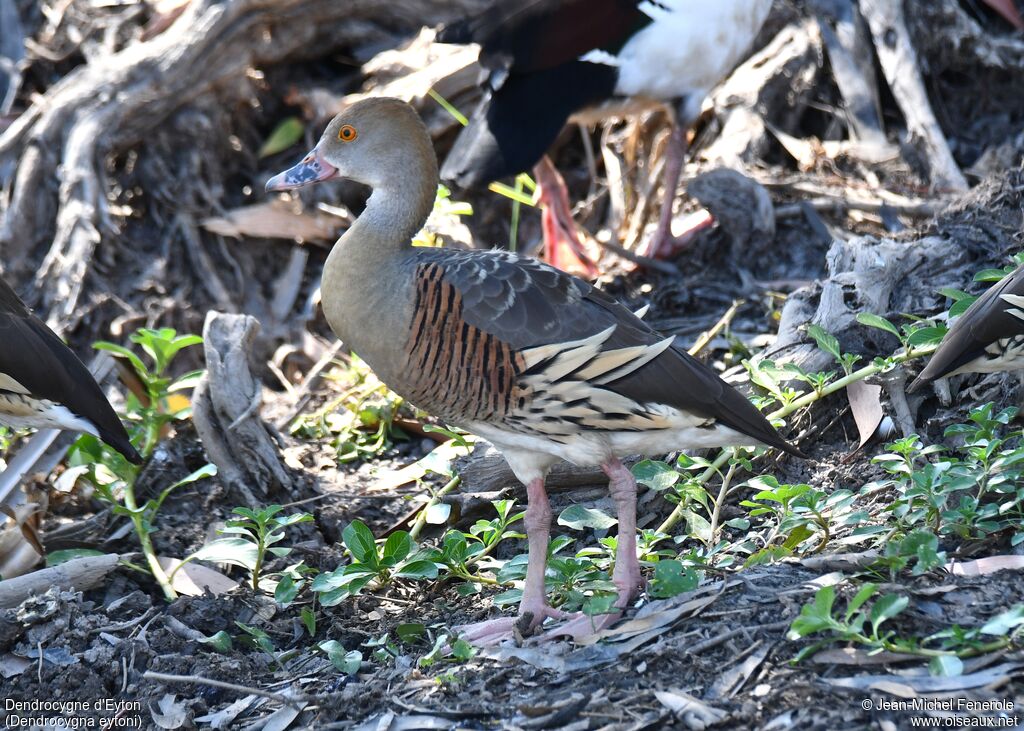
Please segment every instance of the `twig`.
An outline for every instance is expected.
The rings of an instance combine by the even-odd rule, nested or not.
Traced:
[[[695,644],[684,649],[684,655],[698,654],[721,644],[740,635],[745,635],[754,631],[767,632],[788,628],[791,624],[789,620],[769,624],[751,627],[742,627],[727,631],[716,636]]]
[[[262,696],[276,701],[294,708],[300,708],[299,704],[300,698],[292,698],[286,695],[260,689],[194,675],[181,675],[167,674],[150,671],[143,673],[143,678],[166,683],[199,684],[230,690],[240,693]]]
[[[602,241],[593,237],[593,239],[598,245],[622,258],[633,262],[643,267],[656,270],[674,277],[678,277],[681,271],[673,264],[650,257],[638,254],[610,241]]]
[[[861,0],[860,9],[870,28],[883,72],[907,122],[908,131],[922,141],[929,161],[932,185],[937,189],[956,192],[966,191],[968,187],[965,178],[955,162],[947,141],[930,105],[917,58],[904,17],[903,3],[890,0]]]
[[[702,333],[688,351],[691,356],[697,356],[732,320],[740,307],[745,304],[745,300],[735,300],[729,308],[712,328]]]

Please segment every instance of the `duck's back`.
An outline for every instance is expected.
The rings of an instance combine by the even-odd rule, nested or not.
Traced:
[[[415,404],[440,417],[498,441],[528,443],[538,448],[544,441],[565,446],[579,439],[608,441],[657,432],[682,441],[675,447],[712,446],[714,429],[721,426],[751,437],[754,441],[793,451],[752,404],[704,365],[673,345],[673,338],[661,336],[609,296],[585,282],[535,260],[505,252],[471,252],[431,249],[418,255],[414,278],[416,300],[404,347],[405,371],[397,390]]]

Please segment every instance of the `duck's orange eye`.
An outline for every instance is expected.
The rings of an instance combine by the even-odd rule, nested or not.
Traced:
[[[338,138],[343,141],[350,142],[356,139],[358,135],[356,129],[350,125],[343,125],[338,132]]]

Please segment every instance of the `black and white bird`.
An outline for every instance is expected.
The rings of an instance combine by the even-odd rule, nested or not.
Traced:
[[[15,428],[60,429],[89,433],[101,439],[133,463],[142,463],[142,458],[131,443],[125,428],[88,369],[79,359],[44,322],[32,313],[8,284],[0,278],[0,418],[0,424]]]
[[[955,321],[925,368],[907,390],[913,391],[937,379],[964,373],[988,373],[1005,371],[1024,370],[1024,264],[986,291]]]
[[[545,154],[571,115],[618,96],[670,102],[679,115],[668,147],[664,176],[664,197],[658,228],[645,250],[648,257],[675,251],[677,242],[671,231],[673,203],[687,147],[687,130],[698,117],[705,97],[744,57],[771,9],[772,0],[508,0],[500,0],[478,16],[448,25],[438,33],[439,42],[481,45],[480,62],[488,74],[484,99],[455,143],[442,168],[440,177],[462,187],[474,187],[533,168],[544,210],[545,245],[549,260],[557,264],[557,247],[567,245],[586,263],[571,216],[565,184]]]

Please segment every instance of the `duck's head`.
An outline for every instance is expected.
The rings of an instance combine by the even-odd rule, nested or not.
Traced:
[[[288,190],[339,177],[350,179],[377,189],[394,185],[403,180],[429,178],[431,190],[436,184],[437,164],[427,129],[416,112],[405,102],[390,98],[370,98],[355,103],[331,121],[316,146],[296,165],[272,177],[266,184],[267,192]]]

